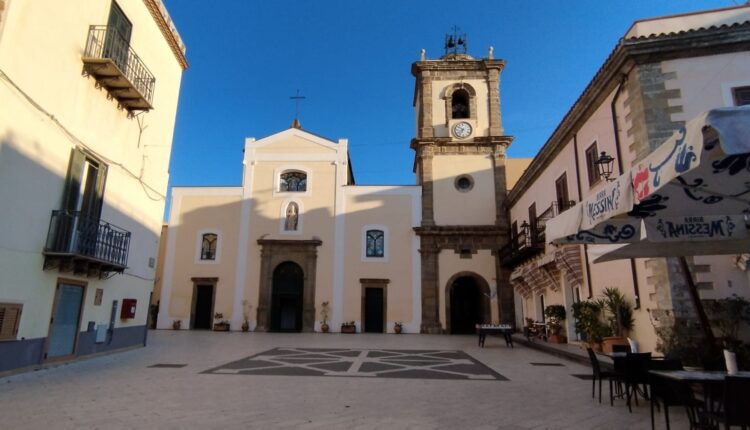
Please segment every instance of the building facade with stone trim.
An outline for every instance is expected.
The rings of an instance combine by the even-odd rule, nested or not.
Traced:
[[[576,301],[600,297],[604,288],[617,287],[634,306],[635,325],[631,335],[647,352],[656,350],[658,339],[655,332],[695,318],[685,281],[676,259],[659,258],[624,260],[593,264],[587,246],[555,247],[544,243],[544,222],[583,198],[597,192],[604,183],[591,163],[604,151],[615,158],[613,175],[617,175],[648,154],[688,120],[711,108],[735,105],[738,101],[737,93],[750,89],[750,5],[638,21],[631,26],[509,194],[512,244],[503,254],[502,263],[511,272],[510,279],[514,288],[517,325],[527,318],[542,321],[544,306],[561,303],[569,311],[566,325],[569,341],[577,339],[570,307]],[[736,256],[697,256],[688,259],[702,299],[715,299],[735,294],[750,298],[747,273],[738,266]]]
[[[0,1],[0,198],[5,202],[0,209],[0,373],[50,364],[145,345],[149,303],[155,276],[155,263],[167,189],[169,160],[182,73],[187,64],[181,40],[160,0],[100,0],[40,1],[6,0]]]
[[[508,228],[505,200],[508,188],[528,165],[529,159],[506,160],[505,151],[513,138],[504,135],[500,117],[499,80],[505,61],[453,53],[436,60],[424,59],[411,65],[416,81],[414,104],[417,112],[417,134],[410,144],[415,152],[415,186],[356,185],[349,160],[347,139],[333,141],[302,129],[297,119],[288,129],[260,140],[246,139],[242,185],[234,187],[175,187],[165,240],[163,268],[154,301],[159,300],[158,328],[207,329],[226,327],[220,322],[227,321],[233,330],[282,331],[320,331],[323,321],[334,332],[340,331],[343,323],[354,323],[358,332],[393,332],[396,322],[408,333],[473,333],[475,323],[513,322],[512,292],[506,271],[499,264],[497,250],[507,242]]]

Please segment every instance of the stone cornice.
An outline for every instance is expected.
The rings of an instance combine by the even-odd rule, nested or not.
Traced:
[[[528,188],[577,130],[580,124],[585,121],[619,83],[622,75],[628,73],[633,66],[660,61],[750,50],[750,21],[739,24],[654,36],[646,38],[621,39],[580,96],[567,113],[508,195],[509,204],[513,205]]]
[[[415,138],[411,140],[410,147],[415,150],[419,147],[427,146],[436,147],[456,147],[460,148],[467,147],[493,147],[497,145],[503,146],[506,148],[511,144],[514,138],[513,136],[481,136],[468,141],[456,141],[449,137],[441,137]]]
[[[185,54],[185,46],[165,8],[160,0],[143,0],[146,6],[166,40],[175,57],[181,66],[183,70],[187,69],[188,63]]]
[[[272,245],[295,246],[322,246],[322,241],[318,239],[304,240],[294,240],[272,239],[258,239],[257,242],[260,245]]]

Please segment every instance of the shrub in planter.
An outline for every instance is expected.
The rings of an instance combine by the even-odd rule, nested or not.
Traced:
[[[563,327],[562,323],[566,318],[566,308],[562,305],[551,305],[546,307],[544,313],[547,320],[547,324],[550,334],[549,341],[553,343],[564,343],[566,339],[562,332]]]
[[[611,334],[611,330],[609,326],[603,323],[601,319],[602,307],[600,303],[596,301],[583,301],[572,304],[573,314],[576,321],[575,324],[576,330],[584,335],[588,343],[597,347],[601,344],[603,338]]]

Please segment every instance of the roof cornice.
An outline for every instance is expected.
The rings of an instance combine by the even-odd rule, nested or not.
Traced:
[[[750,50],[750,20],[738,24],[717,26],[673,33],[626,39],[621,39],[580,96],[569,110],[508,195],[509,204],[513,205],[532,183],[578,129],[581,122],[585,121],[619,83],[621,75],[628,73],[633,66],[667,60],[711,55]]]
[[[160,0],[143,0],[146,6],[166,40],[175,57],[179,63],[183,70],[187,69],[188,63],[185,54],[185,46],[164,6]]]

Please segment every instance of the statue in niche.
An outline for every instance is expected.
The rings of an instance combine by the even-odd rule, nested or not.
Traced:
[[[296,231],[298,223],[298,205],[293,202],[288,205],[286,210],[285,231]]]

